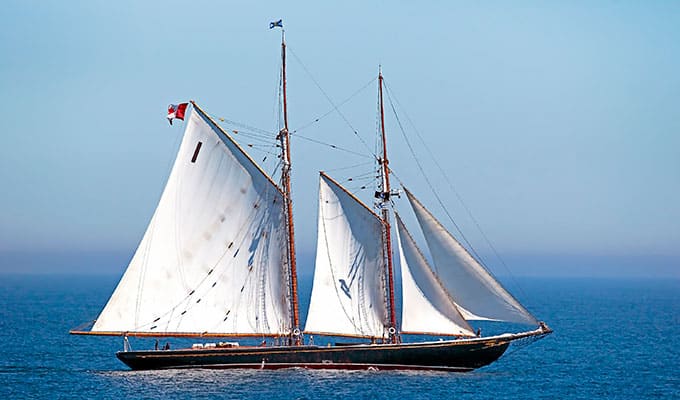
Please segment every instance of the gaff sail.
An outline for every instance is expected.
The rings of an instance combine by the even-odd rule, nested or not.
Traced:
[[[364,337],[382,337],[386,334],[387,318],[387,309],[385,303],[385,267],[382,238],[383,223],[379,217],[328,176],[322,173],[320,177],[317,251],[314,278],[310,306],[305,328],[305,332]]]
[[[286,334],[291,331],[289,284],[286,247],[287,239],[282,193],[276,185],[215,122],[198,107],[193,108],[171,173],[156,210],[139,246],[116,289],[92,328],[92,332],[134,332],[154,334],[177,333],[255,335],[271,335]]]

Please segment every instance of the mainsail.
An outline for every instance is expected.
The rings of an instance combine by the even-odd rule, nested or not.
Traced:
[[[385,335],[388,322],[385,300],[385,263],[383,255],[382,231],[384,227],[381,219],[331,178],[322,173],[320,179],[317,253],[312,293],[305,331],[315,333],[367,337],[381,337]]]
[[[538,324],[537,320],[511,295],[500,284],[484,267],[471,256],[468,252],[421,203],[406,189],[405,191],[423,232],[435,266],[437,275],[457,305],[461,307],[461,312],[467,320],[485,319],[530,324]]]
[[[397,224],[397,235],[399,244],[402,286],[402,320],[401,329],[402,333],[414,333],[443,334],[465,336],[474,336],[472,329],[463,317],[451,297],[433,272],[408,231],[399,215],[395,213]]]
[[[158,334],[179,333],[253,335],[276,335],[289,333],[292,329],[286,247],[287,239],[282,193],[274,183],[215,122],[198,107],[193,107],[175,163],[154,215],[140,244],[118,286],[92,328],[92,332],[137,332]]]

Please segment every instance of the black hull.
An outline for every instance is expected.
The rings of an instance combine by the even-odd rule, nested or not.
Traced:
[[[274,369],[297,367],[315,369],[364,369],[387,370],[440,370],[464,372],[488,365],[501,357],[508,347],[511,340],[505,339],[478,339],[419,343],[371,345],[367,344],[329,347],[313,346],[283,347],[251,347],[141,351],[118,352],[117,357],[132,369],[139,370],[178,368],[210,368],[214,369],[229,368]]]

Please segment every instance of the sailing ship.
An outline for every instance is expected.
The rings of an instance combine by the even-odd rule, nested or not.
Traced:
[[[120,336],[124,338],[124,349],[115,355],[132,369],[189,368],[231,368],[412,369],[469,371],[495,362],[514,341],[539,339],[553,332],[523,307],[408,189],[392,190],[385,132],[382,72],[378,76],[382,154],[375,157],[380,169],[375,211],[323,171],[319,177],[318,240],[312,292],[304,330],[300,324],[294,226],[291,192],[291,154],[286,97],[286,42],[281,30],[283,127],[276,138],[280,143],[282,166],[278,182],[268,175],[215,119],[194,102],[182,141],[162,196],[144,235],[123,276],[103,310],[89,330],[73,329],[71,334]],[[184,349],[157,349],[132,351],[127,337],[232,338],[243,340],[264,339],[261,345],[246,345],[236,342],[199,343]],[[394,198],[404,193],[420,227],[431,256],[431,264],[394,208]],[[504,321],[535,326],[522,332],[483,337],[469,324],[474,320]],[[393,211],[400,259],[402,308],[400,322],[396,318],[391,215]],[[332,338],[355,338],[353,343],[312,344],[313,335]],[[406,342],[405,336],[423,339]]]

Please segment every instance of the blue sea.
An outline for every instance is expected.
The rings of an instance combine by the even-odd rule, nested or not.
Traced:
[[[680,280],[535,279],[518,279],[522,292],[519,298],[555,330],[554,334],[527,347],[510,349],[497,363],[470,373],[364,371],[313,371],[298,369],[273,371],[231,370],[201,370],[131,371],[116,359],[114,353],[122,348],[121,338],[68,336],[68,330],[97,316],[117,282],[117,277],[39,276],[0,275],[0,399],[40,398],[155,399],[183,398],[266,399],[476,399],[680,399]],[[135,343],[142,346],[153,346],[148,343]]]

